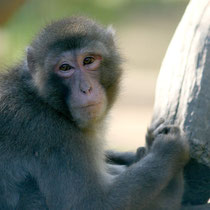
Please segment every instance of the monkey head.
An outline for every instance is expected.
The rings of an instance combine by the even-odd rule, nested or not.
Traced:
[[[120,64],[121,60],[118,52],[115,46],[113,31],[109,28],[104,28],[93,21],[82,17],[72,17],[55,22],[45,27],[28,48],[27,53],[27,69],[31,76],[31,82],[34,89],[40,97],[54,109],[68,117],[80,127],[85,128],[102,120],[112,105],[116,97],[118,90],[121,73],[121,69]]]

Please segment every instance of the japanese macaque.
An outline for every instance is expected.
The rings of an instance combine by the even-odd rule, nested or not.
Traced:
[[[115,43],[113,31],[109,28],[105,28],[91,20],[81,17],[72,17],[52,23],[44,28],[27,49],[26,59],[19,65],[10,69],[0,76],[0,209],[5,210],[48,210],[100,210],[136,210],[179,210],[183,191],[183,185],[182,170],[189,157],[188,146],[184,136],[177,126],[165,126],[157,123],[149,132],[149,139],[150,145],[146,155],[141,155],[141,150],[135,154],[127,153],[123,154],[111,152],[106,154],[104,150],[103,122],[114,102],[118,93],[122,70],[121,65],[121,58]],[[107,163],[107,158],[121,160],[123,156],[126,166]]]

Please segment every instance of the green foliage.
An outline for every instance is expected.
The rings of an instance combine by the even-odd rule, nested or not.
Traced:
[[[10,20],[4,28],[6,32],[7,38],[4,42],[6,42],[6,46],[2,53],[0,47],[0,65],[2,64],[1,60],[4,60],[4,64],[10,63],[18,60],[22,57],[24,52],[24,48],[28,45],[33,37],[39,30],[42,27],[47,23],[53,20],[64,17],[74,15],[84,15],[96,19],[100,22],[104,24],[120,22],[123,22],[123,18],[124,19],[135,12],[140,13],[140,12],[144,13],[144,7],[152,7],[154,12],[157,9],[162,7],[162,4],[166,4],[166,0],[165,1],[165,3],[160,3],[164,0],[147,0],[146,3],[141,0],[73,0],[30,0],[25,3],[16,13]],[[169,2],[175,0],[167,0]],[[0,43],[1,41],[1,35],[0,37]]]

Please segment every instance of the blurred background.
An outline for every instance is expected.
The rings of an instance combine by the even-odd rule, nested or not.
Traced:
[[[24,56],[26,46],[30,43],[36,33],[47,23],[53,20],[64,17],[74,15],[84,15],[92,18],[105,25],[112,25],[116,30],[117,41],[121,52],[125,60],[123,65],[124,73],[122,84],[122,91],[116,104],[110,114],[107,124],[107,147],[110,149],[116,149],[124,151],[129,150],[134,150],[141,145],[144,145],[144,137],[146,132],[147,126],[149,126],[152,114],[156,81],[161,64],[168,45],[189,1],[187,0],[81,0],[0,0],[0,70],[2,71],[20,61]]]

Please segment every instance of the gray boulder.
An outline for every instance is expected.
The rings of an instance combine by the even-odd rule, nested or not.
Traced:
[[[178,124],[186,133],[190,143],[190,152],[192,159],[185,169],[186,185],[185,190],[184,203],[201,204],[206,203],[210,196],[210,0],[191,0],[181,21],[170,44],[162,64],[159,76],[157,81],[155,103],[152,121],[162,117],[171,124]]]

